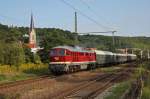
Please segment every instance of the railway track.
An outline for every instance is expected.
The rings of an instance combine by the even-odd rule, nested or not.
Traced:
[[[65,93],[62,93],[59,95],[52,96],[56,98],[54,99],[62,99],[63,96],[64,98],[70,94],[80,90],[83,88],[84,88],[94,83],[95,83],[96,80],[101,80],[106,78],[112,74],[107,74],[109,75],[102,75],[101,78],[90,81],[84,82],[78,85],[73,89],[68,89],[63,92]]]
[[[69,83],[69,86],[65,84],[66,88],[57,90],[57,88],[54,94],[51,90],[46,90],[48,91],[46,92],[51,91],[47,95],[48,98],[45,99],[66,99],[78,98],[85,99],[89,98],[92,99],[98,95],[113,84],[122,77],[123,77],[124,73],[132,72],[132,71],[131,67],[129,70],[124,67],[112,73],[105,73],[99,74],[98,72],[94,72],[97,73],[90,77],[91,76],[85,76],[88,77],[87,79],[84,79],[85,77],[81,80],[80,80],[76,83],[78,76],[80,76],[84,74],[84,72],[80,72],[62,75],[60,76],[52,76],[46,75],[35,78],[30,79],[26,80],[19,81],[11,83],[3,84],[0,85],[0,93],[4,94],[14,93],[16,91],[21,94],[20,95],[24,96],[23,92],[28,92],[31,90],[28,86],[37,86],[36,89],[36,90],[40,90],[42,88],[42,90],[46,89],[46,87],[49,87],[49,89],[54,90],[51,88],[55,88],[60,85],[63,84]],[[38,98],[38,94],[34,93],[36,98],[36,95]],[[31,96],[27,96],[26,98],[32,97],[32,94]],[[44,93],[39,93],[42,95],[46,94],[43,92]],[[70,86],[72,82],[73,86]],[[74,82],[70,81],[72,80],[76,82]],[[39,98],[37,99],[41,99],[43,98]],[[90,73],[89,71],[88,74]],[[4,92],[2,91],[5,90]],[[40,87],[41,85],[42,87]],[[36,87],[32,87],[34,88]],[[65,79],[67,80],[64,80]],[[56,83],[58,84],[55,84]],[[44,84],[46,85],[43,85]]]
[[[14,82],[4,83],[5,84],[0,84],[0,88],[1,90],[7,88],[14,87],[19,85],[23,85],[26,84],[31,83],[45,79],[51,77],[48,75],[43,75],[45,76],[34,77],[36,78],[31,78],[26,80],[22,80]],[[50,78],[54,78],[56,77],[52,77]]]
[[[114,81],[121,78],[123,74],[124,75],[127,72],[131,72],[127,70],[126,70],[122,72],[122,70],[119,70],[117,74],[113,73],[103,75],[94,79],[90,81],[84,82],[77,86],[73,89],[69,89],[64,91],[64,92],[59,95],[52,96],[56,99],[77,99],[75,98],[80,99],[92,99],[98,95],[103,91],[109,87],[113,84],[114,84]]]
[[[41,76],[33,78],[27,79],[28,80],[23,80],[12,82],[1,84],[0,85],[0,89],[2,89],[10,87],[14,87],[20,85],[26,84],[38,81],[48,78],[52,78],[50,79],[54,78],[59,77],[61,76],[55,76],[43,75],[45,76]],[[64,74],[67,75],[69,74]],[[120,70],[119,69],[119,71],[120,71]],[[64,76],[64,75],[63,74],[63,76]],[[102,78],[103,78],[103,77],[102,76]]]

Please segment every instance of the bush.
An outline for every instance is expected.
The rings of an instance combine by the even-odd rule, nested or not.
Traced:
[[[130,88],[131,82],[129,81],[125,82],[123,82],[116,85],[117,86],[113,88],[111,94],[105,97],[104,99],[121,99],[119,98],[123,95],[126,90]]]
[[[144,86],[142,95],[141,99],[150,99],[150,88],[146,87],[145,88]]]

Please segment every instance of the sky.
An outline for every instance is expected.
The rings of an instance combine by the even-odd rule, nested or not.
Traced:
[[[117,31],[115,35],[124,36],[146,36],[150,37],[150,4],[150,0],[1,0],[0,3],[0,23],[7,25],[22,26],[29,26],[30,22],[30,16],[33,12],[35,27],[39,27],[44,28],[42,27],[53,28],[58,28],[71,31],[73,32],[74,30],[74,14],[75,10],[77,12],[78,22],[78,31],[79,33],[90,32],[94,32],[113,31],[113,30]],[[105,34],[108,35],[112,35],[110,34]],[[65,1],[66,3],[63,2]]]

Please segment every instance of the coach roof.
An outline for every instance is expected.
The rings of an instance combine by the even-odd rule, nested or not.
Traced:
[[[113,55],[113,53],[112,52],[99,50],[95,50],[96,54],[105,55]]]

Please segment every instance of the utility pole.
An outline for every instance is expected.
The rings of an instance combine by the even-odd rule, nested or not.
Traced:
[[[75,33],[77,33],[77,12],[75,12]]]
[[[75,24],[74,30],[75,28],[75,33],[77,33],[75,36],[75,40],[78,44],[78,37],[77,24],[77,12],[75,12],[75,22],[74,26]]]
[[[112,31],[112,36],[113,46],[115,49],[115,38],[114,33],[117,31]]]

